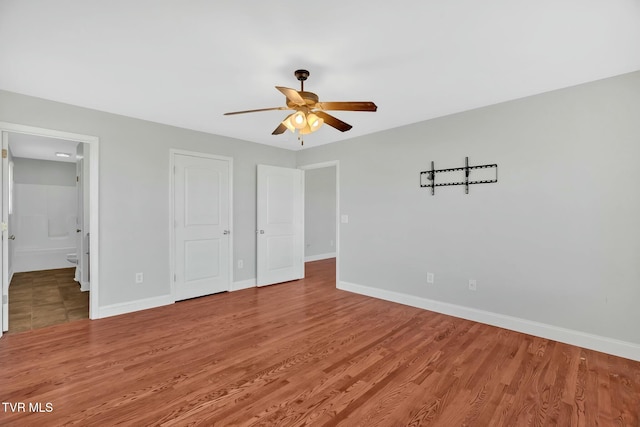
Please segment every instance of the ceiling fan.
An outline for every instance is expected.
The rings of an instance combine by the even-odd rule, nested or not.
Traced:
[[[349,111],[363,111],[376,112],[377,106],[372,102],[320,102],[318,97],[315,93],[304,91],[304,82],[311,74],[306,70],[300,69],[293,72],[301,86],[300,91],[286,87],[276,86],[278,90],[286,96],[286,106],[224,113],[227,115],[232,115],[273,110],[294,110],[276,128],[271,135],[283,134],[287,129],[294,133],[297,129],[300,135],[312,133],[319,129],[324,123],[342,132],[350,130],[353,126],[325,112],[334,110]]]

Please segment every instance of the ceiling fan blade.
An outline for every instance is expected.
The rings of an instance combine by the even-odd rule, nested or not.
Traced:
[[[272,135],[278,135],[283,133],[288,129],[284,122],[295,113],[292,113],[286,117],[272,133]]]
[[[287,129],[287,127],[282,123],[280,123],[276,129],[272,132],[272,135],[278,135],[284,133]]]
[[[286,96],[288,100],[289,100],[296,105],[302,106],[307,105],[305,101],[299,93],[294,89],[284,87],[276,86],[276,90],[277,89]]]
[[[324,123],[335,128],[340,131],[343,132],[350,130],[353,127],[347,123],[342,121],[331,115],[322,111],[316,111],[315,114],[324,120]]]
[[[315,107],[322,110],[331,110],[354,111],[368,111],[373,112],[377,111],[377,107],[375,103],[371,102],[318,102]]]
[[[260,109],[248,110],[232,112],[224,113],[224,115],[230,115],[243,114],[248,113],[265,111],[278,110],[290,110],[290,108],[286,107],[273,107],[271,108],[266,108]]]

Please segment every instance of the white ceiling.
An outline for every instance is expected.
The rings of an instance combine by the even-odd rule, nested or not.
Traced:
[[[172,125],[292,149],[300,148],[294,134],[270,135],[287,112],[275,111],[224,117],[224,112],[284,105],[284,98],[273,86],[278,85],[299,88],[292,71],[304,67],[312,73],[304,88],[319,95],[321,101],[375,101],[379,112],[335,112],[335,116],[353,125],[353,130],[342,134],[328,126],[305,138],[305,148],[633,71],[640,70],[640,0],[508,0],[388,1],[366,0],[307,2],[284,0],[261,1],[89,0],[0,0],[0,88],[30,95]]]

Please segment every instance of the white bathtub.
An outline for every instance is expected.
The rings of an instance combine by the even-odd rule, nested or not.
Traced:
[[[18,249],[14,252],[12,269],[14,273],[29,271],[34,271],[75,267],[66,260],[67,254],[77,251],[75,247],[64,247],[62,248],[38,249]]]

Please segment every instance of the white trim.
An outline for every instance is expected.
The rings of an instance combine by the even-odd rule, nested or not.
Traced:
[[[255,277],[254,279],[250,279],[242,281],[234,282],[232,284],[230,291],[235,291],[252,288],[257,286],[256,283],[257,283]]]
[[[98,137],[60,131],[51,129],[40,128],[31,126],[16,124],[4,122],[0,122],[0,129],[3,131],[33,135],[51,138],[68,140],[72,141],[88,143],[98,143],[99,139]]]
[[[147,298],[134,301],[119,303],[106,306],[100,308],[100,318],[108,317],[144,310],[172,304],[174,303],[172,295],[163,295],[163,296]]]
[[[336,257],[336,252],[332,252],[334,253],[329,253],[314,255],[305,257],[305,262],[309,262],[327,259]]]
[[[345,282],[339,282],[338,289],[440,313],[507,329],[536,336],[561,342],[626,358],[640,361],[640,344],[633,343],[587,333],[529,320],[448,303],[371,287]]]
[[[35,135],[39,136],[80,142],[89,144],[84,148],[88,148],[90,160],[90,181],[89,198],[90,220],[90,258],[91,288],[89,306],[89,319],[100,319],[99,313],[100,309],[99,298],[99,280],[100,276],[99,271],[99,231],[100,227],[99,214],[99,138],[95,136],[86,135],[5,122],[0,122],[0,131]]]
[[[175,277],[175,216],[174,209],[175,187],[175,177],[174,173],[175,163],[175,154],[226,161],[228,162],[229,170],[229,192],[228,196],[229,200],[229,229],[231,233],[229,237],[229,275],[228,290],[231,291],[234,284],[233,280],[234,272],[234,261],[233,257],[234,253],[233,246],[234,237],[233,220],[233,188],[233,157],[223,156],[207,153],[178,149],[170,149],[170,159],[169,178],[170,184],[169,209],[170,261],[170,274],[169,278],[172,298],[174,303],[176,293],[174,277]]]
[[[334,161],[330,161],[299,166],[298,168],[304,170],[309,170],[325,168],[330,167],[337,166],[339,162],[340,161],[336,160]]]
[[[335,241],[336,275],[336,284],[340,284],[340,225],[341,227],[340,218],[340,164],[339,160],[332,160],[334,161],[329,161],[298,166],[299,169],[306,170],[318,169],[335,166],[336,170],[336,231]]]

